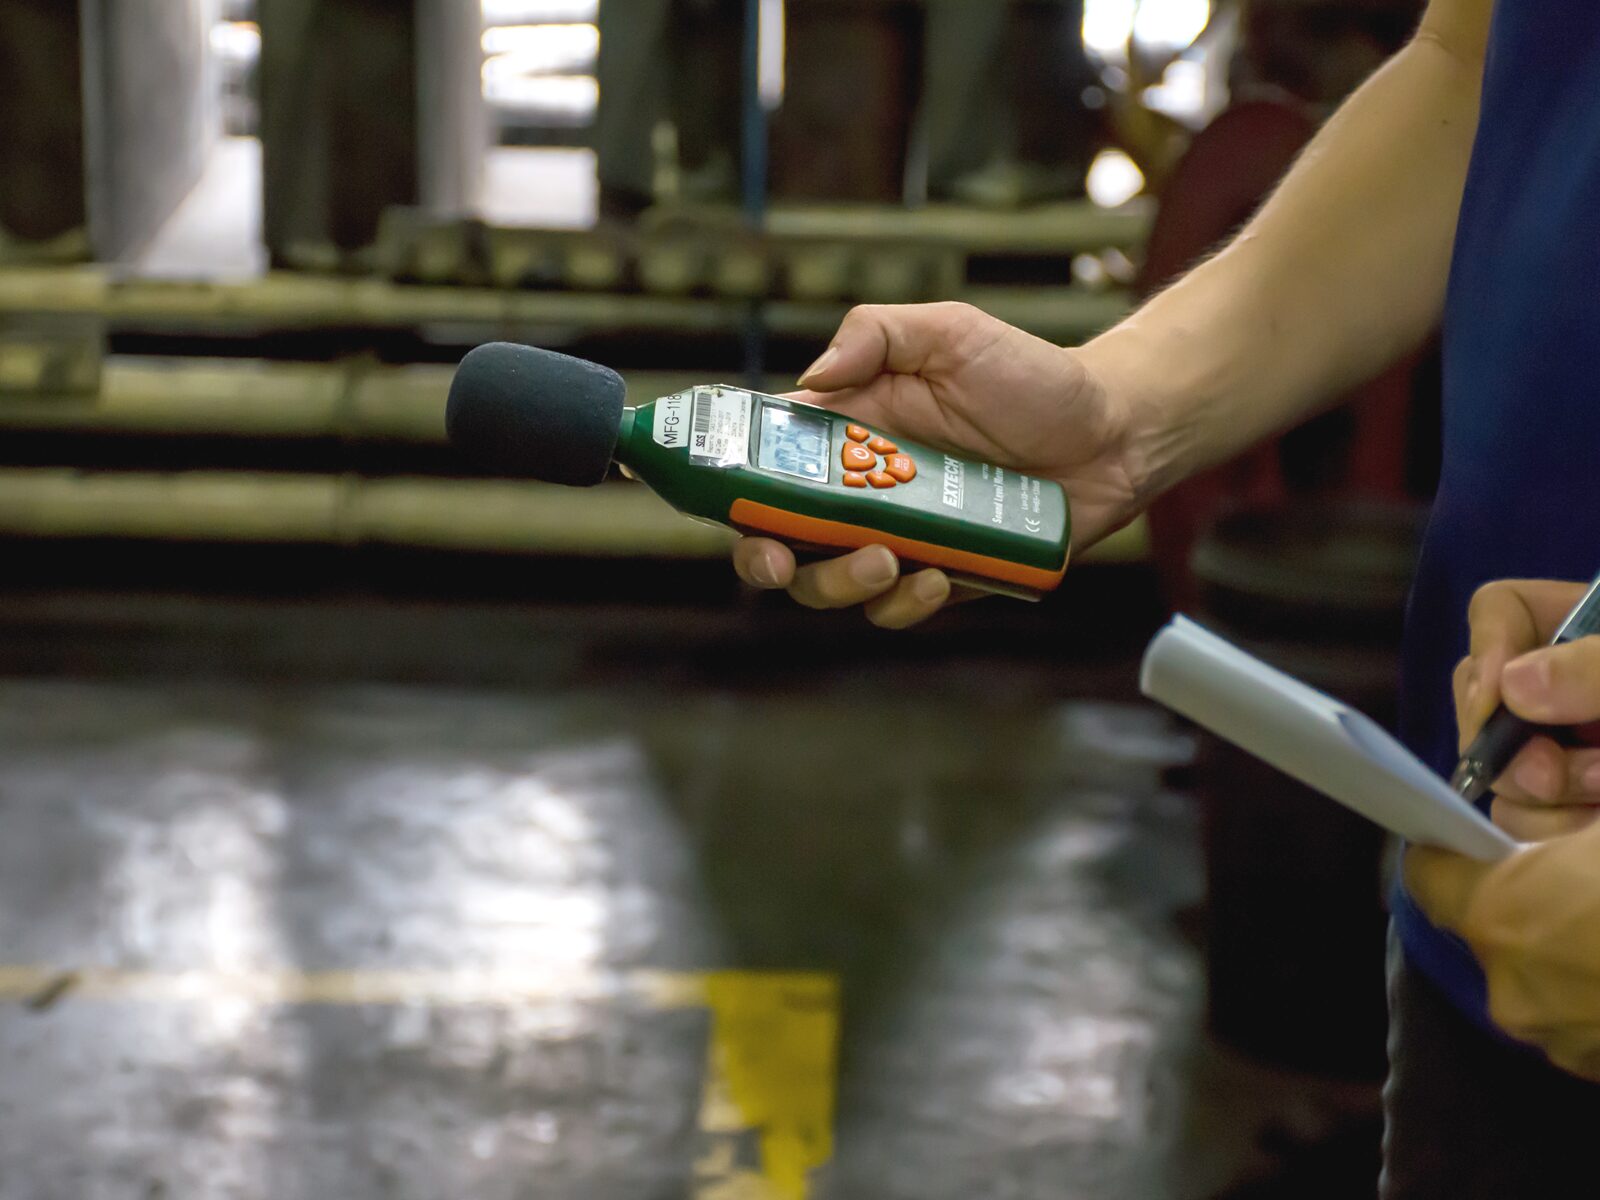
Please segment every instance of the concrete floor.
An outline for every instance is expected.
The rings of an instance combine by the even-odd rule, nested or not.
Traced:
[[[517,688],[211,678],[0,677],[0,1167],[0,1200],[503,1198],[819,1197],[882,1200],[1198,1200],[1202,1197],[1357,1195],[1316,1153],[1351,1128],[1370,1134],[1371,1093],[1278,1076],[1211,1050],[1200,1033],[1200,955],[1181,929],[1203,894],[1193,804],[1161,782],[1191,747],[1165,716],[1137,704],[1065,698],[1054,676],[1024,661],[843,662],[809,682],[725,681],[715,642],[686,636],[673,669],[551,674]],[[572,617],[533,654],[569,654],[587,635]]]

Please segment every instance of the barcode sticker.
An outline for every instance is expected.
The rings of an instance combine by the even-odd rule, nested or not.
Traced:
[[[727,388],[711,387],[697,390],[695,394],[689,446],[690,460],[724,467],[747,464],[754,400],[748,392]]]

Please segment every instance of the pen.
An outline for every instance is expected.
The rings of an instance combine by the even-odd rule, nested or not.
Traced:
[[[1535,734],[1546,733],[1561,736],[1565,730],[1529,722],[1515,715],[1501,703],[1496,709],[1465,752],[1451,778],[1451,785],[1463,798],[1475,802],[1484,795],[1521,749]],[[1600,578],[1598,576],[1559,628],[1549,644],[1554,646],[1588,635],[1600,632]]]

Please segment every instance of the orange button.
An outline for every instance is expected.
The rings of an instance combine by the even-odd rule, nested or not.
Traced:
[[[862,473],[851,471],[846,471],[843,476],[843,482],[844,486],[856,488],[863,488],[867,486],[867,477]]]
[[[901,454],[892,454],[886,459],[885,472],[902,483],[909,483],[916,477],[917,471],[915,464],[909,456]]]
[[[846,426],[846,433],[849,440],[864,443],[872,436],[869,430],[862,426],[855,424],[850,424]]]
[[[862,445],[850,441],[844,446],[841,457],[844,467],[848,470],[864,471],[876,468],[878,464],[876,454]]]
[[[867,446],[876,453],[884,455],[892,455],[898,453],[898,446],[882,436],[876,436],[867,441]]]
[[[894,488],[897,484],[897,480],[892,476],[882,471],[875,471],[867,472],[866,478],[872,487],[880,489]]]

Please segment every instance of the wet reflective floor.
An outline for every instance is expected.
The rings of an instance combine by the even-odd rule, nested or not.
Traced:
[[[1181,1200],[1218,1196],[1343,1195],[1317,1149],[1368,1117],[1370,1096],[1275,1075],[1212,1049],[1201,1034],[1201,958],[1189,933],[1203,892],[1194,804],[1163,781],[1192,747],[1165,715],[1022,660],[836,661],[807,678],[729,683],[704,632],[640,671],[571,667],[585,639],[613,635],[569,617],[528,627],[526,653],[565,666],[516,683],[389,683],[12,671],[0,697],[0,1200],[229,1197],[253,1200],[746,1197]]]

